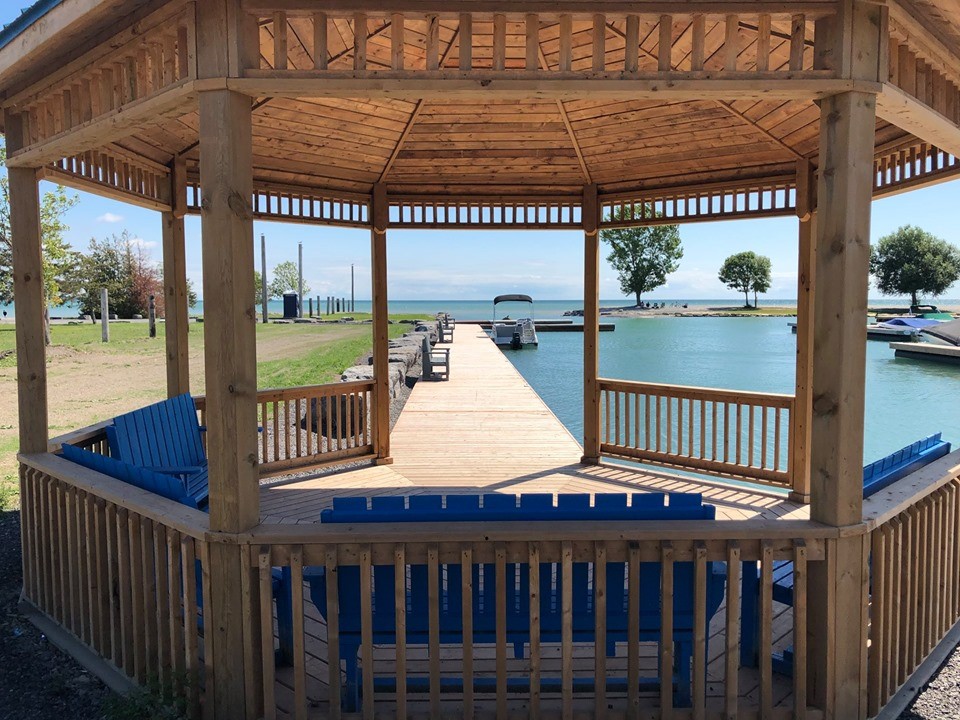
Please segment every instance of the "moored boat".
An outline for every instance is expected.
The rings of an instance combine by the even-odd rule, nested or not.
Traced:
[[[519,294],[506,294],[495,297],[493,303],[493,318],[491,331],[494,342],[499,346],[506,346],[515,349],[521,349],[528,346],[538,346],[538,339],[535,324],[533,317],[533,300],[529,295]],[[498,304],[506,302],[516,302],[530,304],[530,317],[525,317],[512,320],[508,316],[498,320],[496,314]]]

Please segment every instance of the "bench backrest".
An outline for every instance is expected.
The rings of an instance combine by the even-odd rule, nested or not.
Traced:
[[[941,433],[937,433],[926,438],[922,439],[864,467],[863,474],[863,497],[866,498],[920,468],[948,454],[952,446],[941,439]]]
[[[107,427],[107,434],[112,456],[125,462],[144,467],[173,467],[202,466],[206,461],[195,402],[188,393],[115,417],[113,424]]]
[[[431,361],[431,347],[428,336],[424,336],[422,340],[422,376],[425,378],[429,378],[433,372],[433,365]]]
[[[700,494],[634,494],[628,506],[626,494],[596,495],[593,507],[589,495],[560,495],[556,506],[550,494],[521,495],[519,505],[514,495],[453,495],[443,496],[374,497],[368,506],[367,498],[334,498],[334,508],[322,512],[322,523],[391,522],[427,522],[601,520],[714,520],[715,507],[703,504]],[[527,562],[512,562],[505,565],[506,586],[504,590],[508,629],[511,636],[529,631],[530,568]],[[471,566],[473,621],[476,633],[491,632],[495,629],[498,583],[495,563],[476,563]],[[441,564],[438,581],[441,632],[457,633],[461,627],[463,565],[459,563]],[[563,571],[561,563],[540,563],[539,576],[542,633],[558,632],[561,622]],[[595,563],[577,562],[573,564],[573,622],[575,632],[592,633],[595,619],[593,580]],[[429,585],[427,565],[411,565],[406,591],[408,632],[420,633],[428,631]],[[610,562],[606,564],[608,632],[626,631],[628,597],[626,562]],[[392,628],[395,618],[395,574],[393,565],[373,566],[373,617],[375,630]],[[658,631],[660,619],[660,564],[645,562],[640,565],[640,628],[646,632]],[[342,563],[337,570],[341,631],[360,626],[360,567]],[[674,564],[674,620],[677,631],[690,630],[693,616],[694,575],[692,562]],[[708,563],[708,612],[712,615],[722,600],[724,577],[715,575]],[[326,617],[325,586],[322,575],[311,580],[311,596]]]
[[[84,467],[101,473],[195,509],[200,509],[197,502],[188,492],[179,478],[136,466],[122,461],[67,444],[62,445],[62,457]]]

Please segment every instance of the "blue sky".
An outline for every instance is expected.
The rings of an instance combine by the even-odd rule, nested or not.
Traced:
[[[500,292],[522,291],[541,299],[574,299],[582,296],[582,234],[577,232],[393,230],[388,237],[390,297],[399,300],[432,299],[486,300]],[[797,222],[793,217],[772,219],[691,224],[680,227],[685,254],[678,271],[671,276],[666,286],[651,294],[650,298],[714,299],[739,297],[719,282],[716,274],[725,256],[750,249],[772,258],[773,284],[769,298],[794,298],[796,294]],[[350,264],[356,264],[357,299],[369,299],[369,235],[368,231],[263,222],[255,224],[256,260],[259,269],[259,236],[264,232],[268,245],[268,269],[285,260],[296,261],[298,241],[304,244],[305,281],[312,287],[312,295],[349,295]],[[905,224],[915,224],[956,244],[960,244],[960,226],[955,220],[960,180],[874,202],[871,233],[873,241]],[[80,192],[80,202],[68,215],[68,240],[76,249],[84,249],[90,237],[102,237],[128,229],[159,262],[161,258],[160,214]],[[202,288],[202,267],[199,218],[188,217],[186,223],[188,275],[198,290]],[[605,300],[621,297],[615,272],[603,262],[600,293]],[[960,288],[955,286],[945,297],[960,297]]]
[[[523,291],[542,299],[574,299],[582,296],[582,234],[575,232],[390,231],[388,248],[390,296],[395,299],[487,299],[500,292]],[[797,221],[792,218],[681,225],[685,257],[666,285],[650,295],[650,299],[714,299],[739,297],[717,280],[717,272],[726,255],[750,249],[772,258],[773,284],[768,298],[795,298],[796,292]],[[369,299],[369,236],[366,231],[257,222],[255,230],[259,268],[259,235],[265,232],[268,242],[268,269],[285,260],[296,260],[298,241],[304,244],[305,279],[315,295],[349,295],[350,264],[356,264],[357,299]],[[874,202],[871,234],[873,241],[905,224],[915,224],[955,244],[960,244],[960,228],[955,218],[960,180]],[[103,237],[127,229],[160,261],[161,226],[159,214],[80,192],[81,203],[68,214],[68,242],[82,251],[91,237]],[[187,272],[202,296],[200,219],[192,217],[187,220]],[[612,300],[621,296],[615,273],[604,262],[601,273],[601,297]],[[0,24],[14,19],[25,1],[0,9]],[[960,287],[954,286],[945,296],[960,297]]]

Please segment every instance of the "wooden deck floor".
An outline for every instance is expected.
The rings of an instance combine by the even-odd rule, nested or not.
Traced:
[[[457,328],[451,350],[451,373],[449,381],[416,383],[390,438],[394,465],[361,468],[310,479],[264,485],[260,494],[264,522],[299,523],[316,522],[322,509],[331,505],[333,496],[346,495],[501,492],[506,493],[550,492],[554,493],[641,492],[702,492],[706,501],[716,506],[719,518],[737,519],[754,517],[807,519],[808,508],[789,502],[781,495],[719,482],[709,482],[622,465],[583,466],[578,463],[582,454],[580,445],[483,331],[474,326],[462,325]]]
[[[807,508],[788,502],[784,496],[719,482],[710,482],[621,465],[581,466],[579,462],[582,452],[578,443],[484,332],[472,326],[459,326],[451,350],[451,378],[445,382],[420,382],[416,385],[392,434],[393,465],[365,467],[303,480],[277,483],[261,487],[262,513],[265,522],[314,523],[336,495],[361,495],[490,492],[516,493],[535,492],[701,492],[723,518],[778,517],[807,518]],[[318,717],[324,717],[327,694],[326,624],[309,601],[305,610],[308,692]],[[708,703],[717,710],[723,693],[725,637],[722,608],[711,621],[708,676]],[[791,643],[792,612],[788,607],[776,605],[773,640],[779,650]],[[277,698],[281,717],[292,708],[292,677],[288,669],[277,671]],[[760,677],[752,667],[740,671],[739,693],[743,703],[755,703]],[[426,674],[427,648],[409,648],[408,669],[411,677]],[[493,675],[496,668],[491,648],[476,648],[476,676]],[[456,676],[463,656],[459,648],[443,646],[444,676]],[[643,674],[654,680],[657,672],[656,643],[643,645]],[[394,649],[386,647],[374,650],[376,667],[391,665]],[[790,703],[789,681],[777,679],[776,705]],[[559,661],[559,648],[543,647],[544,673]],[[608,659],[611,677],[624,673],[624,655]],[[592,655],[576,661],[577,674],[591,675],[593,664]],[[510,660],[510,667],[521,672],[527,660]]]

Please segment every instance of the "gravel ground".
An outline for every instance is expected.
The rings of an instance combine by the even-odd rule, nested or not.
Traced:
[[[937,672],[926,686],[924,686],[912,705],[899,716],[899,720],[955,720],[960,717],[960,648],[953,651],[945,663]]]
[[[110,691],[68,656],[57,649],[17,609],[22,582],[20,539],[20,518],[17,510],[0,513],[0,633],[0,720],[99,720],[103,717],[102,706]]]

